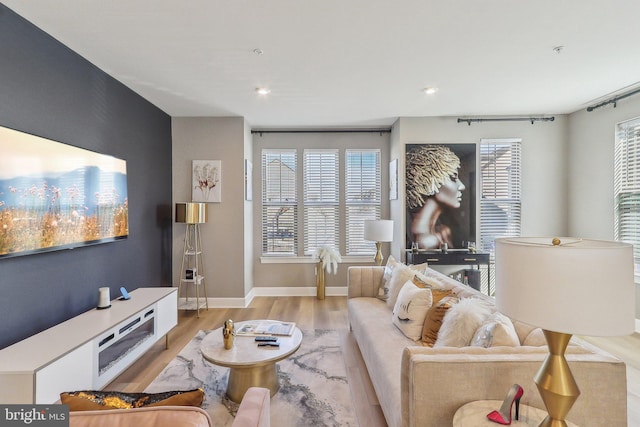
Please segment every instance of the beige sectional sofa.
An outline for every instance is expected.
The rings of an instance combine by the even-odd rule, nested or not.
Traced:
[[[348,308],[351,331],[357,341],[386,420],[390,427],[409,426],[434,427],[451,426],[454,414],[459,407],[471,401],[493,399],[503,400],[512,383],[523,385],[525,392],[521,402],[537,408],[545,408],[533,380],[548,352],[546,345],[534,346],[528,345],[484,347],[427,347],[406,337],[392,322],[392,310],[378,297],[383,278],[385,267],[357,267],[348,268]],[[566,351],[566,357],[582,393],[568,415],[568,420],[582,426],[627,426],[626,366],[622,361],[575,339]],[[494,300],[446,276],[427,268],[424,275],[429,283],[452,291],[459,298],[475,297],[488,302],[495,311]],[[521,342],[534,332],[530,326],[513,322]]]

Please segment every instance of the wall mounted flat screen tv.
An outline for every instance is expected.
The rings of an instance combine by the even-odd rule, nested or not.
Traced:
[[[71,248],[126,239],[128,235],[128,207],[126,161],[0,126],[0,259],[17,256]]]

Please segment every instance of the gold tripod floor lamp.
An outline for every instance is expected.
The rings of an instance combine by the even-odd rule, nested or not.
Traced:
[[[193,285],[195,292],[195,308],[198,318],[200,313],[200,308],[205,307],[208,311],[208,299],[206,294],[205,277],[205,272],[201,239],[200,224],[206,223],[208,218],[207,203],[199,203],[189,202],[187,203],[176,203],[176,207],[175,218],[177,223],[186,223],[186,228],[183,255],[181,267],[178,293],[179,297],[184,286],[185,308],[190,308],[189,303],[189,285]],[[202,296],[200,291],[202,288]]]

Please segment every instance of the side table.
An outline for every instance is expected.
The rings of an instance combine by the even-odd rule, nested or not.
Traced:
[[[459,408],[456,412],[453,419],[453,427],[495,427],[501,425],[488,420],[486,416],[492,411],[500,408],[502,401],[498,400],[481,400],[468,403]],[[517,422],[514,418],[511,425],[516,426],[538,427],[547,415],[546,411],[529,406],[521,403],[519,411],[520,418]],[[572,427],[577,427],[577,425],[567,421],[567,426]],[[513,418],[515,416],[515,407],[512,411]]]

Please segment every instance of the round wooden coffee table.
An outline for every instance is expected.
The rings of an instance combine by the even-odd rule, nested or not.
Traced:
[[[201,352],[204,358],[213,364],[230,368],[227,390],[227,395],[232,402],[240,403],[247,389],[253,386],[268,388],[273,396],[279,389],[279,383],[277,377],[276,362],[286,358],[298,350],[302,341],[302,333],[296,326],[291,336],[278,336],[279,348],[269,347],[258,347],[254,336],[236,336],[233,347],[228,350],[224,348],[222,332],[222,327],[210,332],[201,342]],[[245,322],[237,322],[234,329],[239,330]]]

